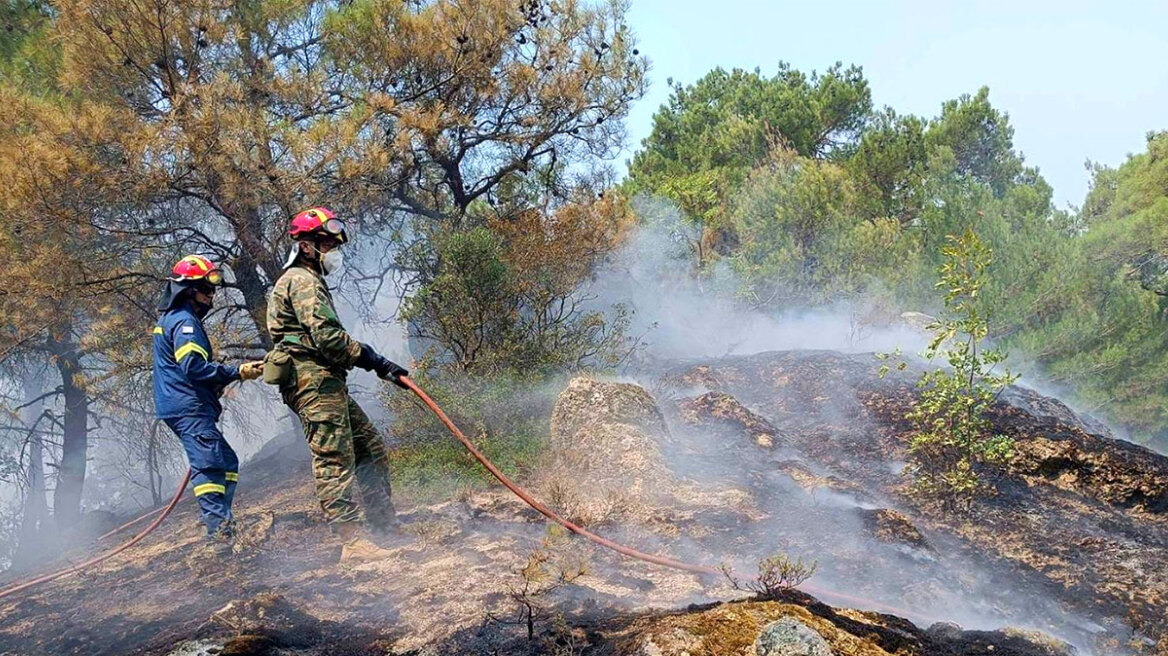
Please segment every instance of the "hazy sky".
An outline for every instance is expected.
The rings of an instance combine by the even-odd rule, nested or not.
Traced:
[[[628,122],[630,148],[650,133],[652,115],[668,96],[667,78],[690,84],[714,67],[760,69],[772,75],[781,59],[804,71],[824,69],[837,60],[862,66],[871,88],[874,104],[928,117],[938,114],[943,101],[988,85],[993,106],[1007,112],[1015,131],[1015,145],[1054,188],[1056,204],[1080,204],[1087,189],[1086,159],[1118,166],[1128,153],[1143,151],[1147,131],[1168,129],[1168,0],[1095,2],[1018,0],[1012,2],[842,1],[632,0],[630,21],[652,63],[650,93],[634,107]]]

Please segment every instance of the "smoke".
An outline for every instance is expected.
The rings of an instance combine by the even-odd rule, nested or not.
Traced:
[[[725,437],[690,429],[677,418],[670,396],[655,394],[669,421],[673,437],[660,445],[670,471],[707,491],[739,493],[749,507],[710,508],[686,518],[677,537],[669,538],[636,526],[604,525],[599,532],[629,541],[634,546],[708,564],[731,562],[739,572],[750,573],[759,559],[780,551],[820,562],[813,585],[917,612],[917,622],[937,615],[971,628],[1034,626],[1083,646],[1094,629],[1089,621],[1069,613],[1045,592],[1022,589],[1010,572],[996,570],[956,540],[930,534],[931,553],[876,541],[867,532],[864,512],[896,505],[875,493],[826,488],[807,490],[781,467],[791,462],[824,479],[832,474],[792,447],[763,451],[751,443],[735,445]],[[924,349],[926,337],[909,326],[879,319],[895,314],[862,297],[817,310],[774,311],[753,306],[738,294],[743,285],[725,263],[699,276],[694,273],[691,235],[677,212],[661,201],[639,198],[637,210],[652,215],[581,291],[598,310],[620,303],[634,311],[630,332],[644,341],[640,370],[626,374],[652,390],[666,361],[698,361],[777,350],[828,349],[851,353]],[[418,588],[456,590],[460,605],[470,606],[501,589],[510,572],[494,565],[538,542],[544,526],[495,498],[486,502],[452,503],[409,509],[416,537],[376,590],[395,599],[392,608],[449,622],[449,608],[430,607],[413,593]],[[324,528],[291,518],[296,513],[266,497],[269,493],[290,494],[275,470],[283,460],[308,459],[298,426],[274,388],[257,382],[240,386],[229,400],[222,428],[245,461],[275,435],[293,436],[288,445],[259,454],[258,463],[272,471],[244,471],[266,479],[272,487],[242,487],[241,512],[254,513],[260,508],[282,511],[276,538],[285,547],[255,558],[256,573],[271,559],[273,571],[296,571],[325,562],[304,557],[304,548],[319,549]],[[389,286],[373,300],[337,294],[342,323],[391,359],[409,365],[404,326],[394,320],[398,297]],[[385,425],[384,408],[375,395],[380,384],[372,375],[356,371],[349,385],[378,425]],[[877,431],[846,408],[855,398],[837,398],[820,410],[820,417],[855,431]],[[676,591],[651,585],[617,602],[634,605],[680,605]],[[312,583],[315,593],[348,604],[345,577],[324,577]],[[598,588],[628,584],[621,560],[617,566],[597,570]],[[781,429],[799,430],[799,417],[774,417]],[[890,461],[879,465],[894,474],[902,464]],[[673,390],[682,397],[706,390]],[[589,589],[591,599],[614,599]],[[449,527],[452,537],[430,536]],[[293,585],[303,590],[307,580],[299,577]],[[542,398],[547,389],[530,393]]]
[[[924,321],[902,316],[903,308],[893,308],[891,299],[875,286],[870,292],[815,308],[787,308],[751,304],[743,292],[748,286],[725,260],[718,260],[709,270],[697,273],[695,250],[702,238],[668,199],[641,195],[632,201],[640,227],[601,267],[582,293],[592,297],[595,309],[607,309],[619,304],[633,311],[630,333],[641,340],[642,353],[652,360],[681,360],[756,353],[774,350],[835,350],[847,353],[892,352],[899,349],[907,358],[923,353],[931,336],[923,330]],[[1013,371],[1022,375],[1017,385],[1060,400],[1081,417],[1085,431],[1132,442],[1166,453],[1164,446],[1135,435],[1106,418],[1105,408],[1082,401],[1071,387],[1051,382],[1037,363],[1022,352],[1012,352],[1006,364]]]
[[[882,320],[888,309],[863,296],[816,309],[776,310],[752,306],[740,295],[745,286],[724,260],[714,265],[713,270],[697,273],[694,250],[701,239],[668,201],[644,196],[636,198],[633,205],[643,227],[639,228],[596,274],[585,292],[599,309],[621,304],[633,311],[632,335],[643,338],[644,350],[655,359],[685,359],[755,353],[770,350],[809,349],[830,349],[848,352],[890,351],[898,347],[909,353],[923,350],[927,343],[925,335],[905,324]]]

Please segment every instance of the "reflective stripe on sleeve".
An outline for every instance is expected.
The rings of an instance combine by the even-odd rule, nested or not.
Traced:
[[[217,493],[224,494],[226,490],[225,486],[214,483],[205,483],[194,487],[194,493],[196,497],[211,493]]]
[[[237,472],[226,472],[225,476],[228,482],[238,482],[239,476]]]
[[[164,330],[159,326],[155,326],[153,329],[153,334],[156,335],[162,335],[164,334]]]
[[[175,360],[177,362],[182,360],[183,358],[192,353],[197,353],[203,356],[204,360],[209,360],[209,355],[205,349],[195,342],[188,342],[177,349],[174,354]]]

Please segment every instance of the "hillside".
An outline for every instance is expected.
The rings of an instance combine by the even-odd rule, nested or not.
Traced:
[[[1056,400],[1015,388],[994,409],[995,428],[1017,438],[1019,452],[996,497],[958,518],[915,503],[901,493],[906,406],[912,400],[912,372],[881,380],[871,356],[819,351],[789,351],[670,365],[631,384],[575,379],[558,398],[545,459],[523,480],[537,496],[600,533],[642,549],[708,565],[731,564],[742,578],[759,559],[778,551],[818,561],[818,571],[805,587],[769,601],[748,599],[727,582],[625,559],[549,529],[543,518],[501,489],[471,490],[440,504],[401,499],[403,531],[386,542],[393,559],[349,569],[335,565],[340,545],[322,524],[312,493],[305,446],[293,436],[278,437],[242,469],[238,505],[244,529],[233,558],[222,564],[199,557],[200,530],[189,502],[148,541],[93,573],[68,578],[0,603],[0,654],[524,654],[753,654],[755,639],[777,619],[792,617],[819,634],[836,654],[1048,654],[1082,653],[1126,653],[1135,627],[1154,631],[1168,606],[1168,458],[1111,438],[1101,426],[1078,417]],[[521,601],[535,609],[529,640]]]

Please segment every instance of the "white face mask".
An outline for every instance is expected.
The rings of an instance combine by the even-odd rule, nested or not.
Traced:
[[[322,270],[325,275],[329,275],[338,271],[343,267],[343,254],[339,249],[335,249],[321,255],[320,260]]]

